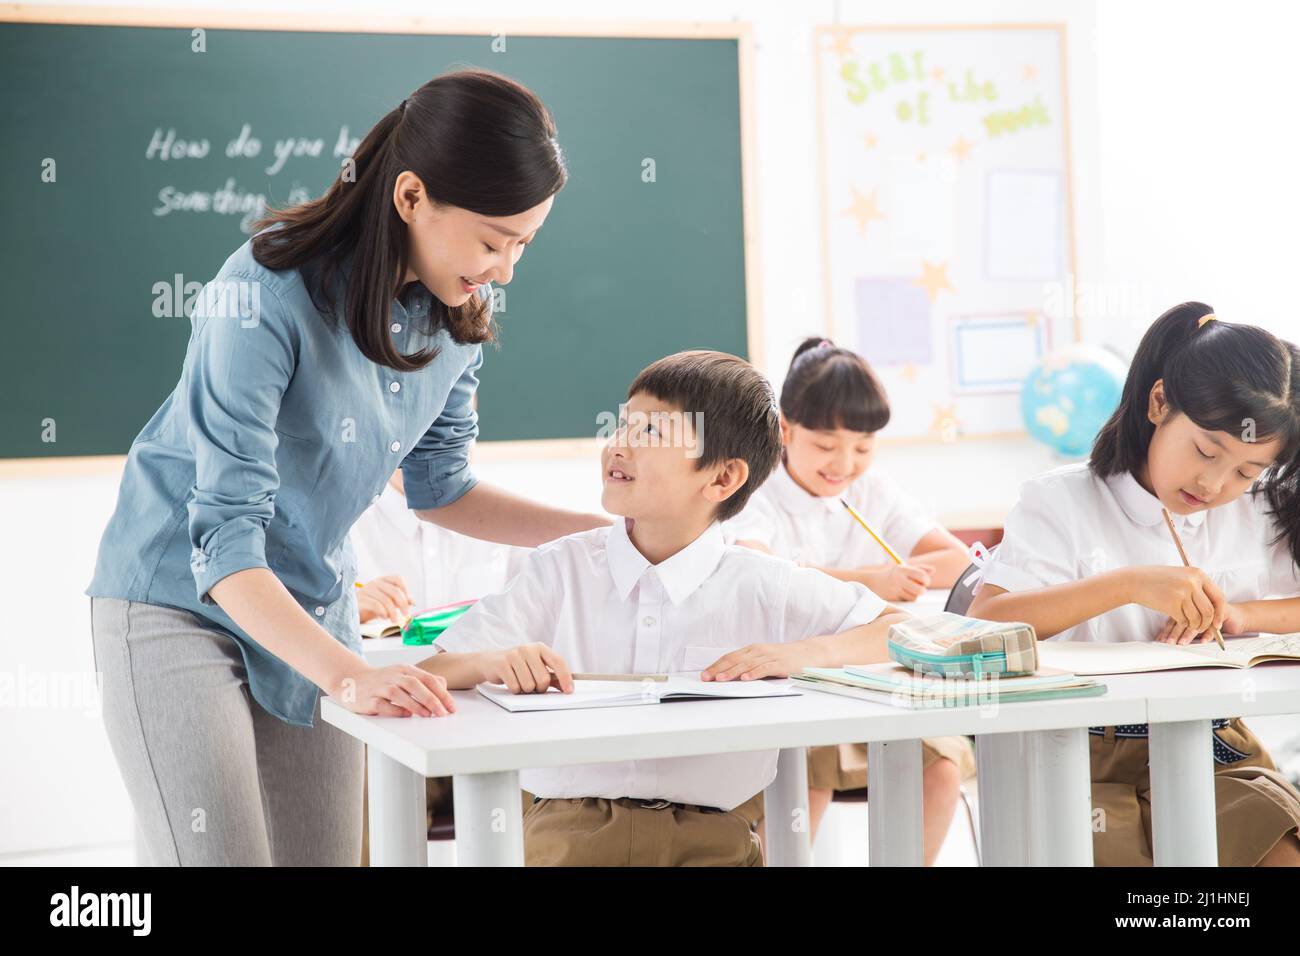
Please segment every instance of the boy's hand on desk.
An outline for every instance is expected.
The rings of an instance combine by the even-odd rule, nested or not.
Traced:
[[[484,679],[489,682],[506,685],[513,694],[545,693],[552,685],[564,693],[573,693],[574,684],[570,669],[562,657],[549,646],[543,643],[529,643],[502,651],[485,653],[482,666]]]
[[[749,680],[771,677],[787,677],[792,673],[800,671],[805,667],[797,644],[753,644],[728,653],[701,672],[701,681]]]
[[[861,572],[861,582],[885,600],[915,601],[928,589],[934,570],[933,566],[926,564],[892,564],[882,568],[864,568]]]
[[[397,624],[403,623],[414,608],[406,583],[400,575],[385,575],[365,583],[358,589],[357,600],[361,624],[377,618],[385,618]]]
[[[378,668],[370,667],[342,679],[332,693],[349,711],[374,716],[446,716],[456,709],[443,677],[426,672],[417,667],[404,664]]]

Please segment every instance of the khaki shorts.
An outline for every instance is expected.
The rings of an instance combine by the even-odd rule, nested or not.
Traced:
[[[1254,866],[1288,833],[1300,828],[1300,795],[1276,770],[1275,765],[1256,737],[1238,717],[1215,731],[1215,790],[1219,860],[1221,866]],[[1105,727],[1102,734],[1089,734],[1094,818],[1094,863],[1098,866],[1153,866],[1148,739],[1116,735],[1116,727]]]
[[[763,866],[762,850],[747,818],[738,812],[671,806],[656,810],[642,806],[643,801],[627,799],[584,798],[580,799],[541,799],[527,805],[524,814],[524,841],[526,866]]]
[[[867,788],[867,757],[868,749],[866,744],[843,744],[809,748],[807,766],[808,785],[810,789],[842,791]],[[951,760],[958,768],[962,781],[975,775],[975,764],[971,742],[964,735],[922,739],[922,756],[923,770],[942,757]]]

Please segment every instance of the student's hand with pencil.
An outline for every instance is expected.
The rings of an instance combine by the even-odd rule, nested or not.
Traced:
[[[570,669],[562,657],[547,644],[537,642],[520,645],[501,651],[484,653],[481,660],[483,681],[506,685],[513,694],[544,693],[553,685],[563,693],[573,693],[574,684]]]
[[[860,569],[858,580],[886,601],[914,601],[924,594],[928,588],[934,571],[933,566],[925,564],[891,564],[873,568],[869,567]]]
[[[1210,643],[1214,640],[1209,629],[1196,633],[1185,633],[1186,629],[1171,617],[1167,619],[1165,624],[1153,640],[1160,642],[1174,644],[1186,644],[1198,638],[1201,643]],[[1225,636],[1239,635],[1249,630],[1243,609],[1237,605],[1228,602],[1221,626],[1221,633]]]
[[[1185,644],[1198,634],[1214,628],[1222,628],[1228,609],[1228,604],[1220,588],[1200,568],[1172,566],[1149,566],[1128,568],[1132,602],[1164,614],[1173,621],[1173,626],[1166,625],[1167,635],[1156,639],[1168,643]]]
[[[385,618],[397,624],[403,624],[414,607],[407,585],[401,576],[396,574],[381,576],[370,581],[358,584],[356,599],[359,611],[360,624],[378,618]]]

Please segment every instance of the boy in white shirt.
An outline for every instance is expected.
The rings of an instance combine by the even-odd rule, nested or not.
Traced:
[[[705,681],[788,676],[804,667],[884,660],[888,626],[905,617],[865,587],[725,542],[718,523],[734,515],[777,463],[780,451],[778,412],[770,384],[746,361],[718,352],[694,351],[668,356],[643,371],[630,388],[617,431],[602,453],[603,507],[619,517],[612,527],[568,536],[538,548],[504,592],[486,597],[438,639],[439,654],[419,665],[446,678],[451,688],[466,689],[484,681],[504,683],[517,693],[573,690],[572,672],[660,673],[684,670],[685,659],[704,650],[718,658],[701,675]],[[608,763],[523,772],[522,787],[536,795],[524,818],[525,855],[528,865],[762,865],[761,849],[740,806],[774,780],[777,754],[772,751]],[[765,642],[736,647],[756,637]]]

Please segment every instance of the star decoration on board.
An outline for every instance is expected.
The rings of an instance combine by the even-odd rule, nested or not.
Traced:
[[[906,381],[910,383],[914,383],[918,376],[917,367],[911,363],[904,363],[900,371],[900,376]]]
[[[841,61],[852,54],[851,44],[852,40],[850,31],[841,28],[833,30],[833,38],[827,49],[828,51],[836,54]]]
[[[1033,64],[1026,64],[1023,68],[1023,76],[1025,80],[1030,81],[1037,79],[1037,66]]]
[[[913,280],[913,284],[925,289],[930,302],[934,303],[940,291],[956,292],[947,275],[948,264],[946,261],[938,263],[922,261],[922,277]]]
[[[935,66],[930,71],[930,75],[932,79],[938,82],[942,81],[944,77],[944,69],[939,66]]]
[[[874,189],[869,196],[863,196],[856,188],[852,190],[854,198],[852,204],[842,212],[853,218],[857,223],[861,235],[865,238],[867,224],[872,221],[887,219],[886,215],[880,211],[876,203]]]
[[[878,143],[877,137],[873,133],[869,133],[864,136],[863,141],[865,148],[869,149],[873,149]]]
[[[917,152],[917,163],[924,163],[927,157],[926,152],[922,150]]]
[[[971,151],[975,144],[964,137],[964,135],[959,135],[958,140],[950,147],[950,151],[958,162],[969,158]]]

